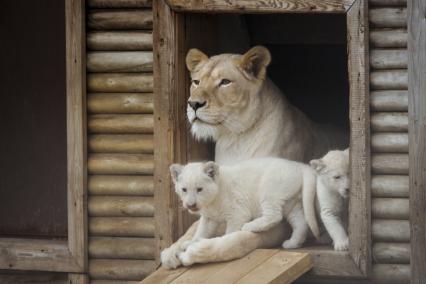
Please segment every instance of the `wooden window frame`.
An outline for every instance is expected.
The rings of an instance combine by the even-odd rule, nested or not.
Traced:
[[[86,278],[82,273],[87,272],[87,231],[86,186],[86,114],[85,95],[86,91],[85,68],[85,0],[65,0],[66,36],[66,105],[67,127],[67,202],[68,224],[68,240],[55,240],[20,238],[0,238],[0,269],[64,272],[70,272],[69,277],[71,283],[84,283]]]
[[[351,182],[349,228],[350,249],[346,252],[337,252],[331,249],[309,249],[314,261],[313,275],[331,277],[366,278],[371,274],[371,242],[370,153],[370,133],[368,35],[368,0],[287,0],[267,1],[245,0],[156,0],[154,4],[154,138],[156,146],[154,156],[155,165],[154,178],[156,213],[157,255],[179,237],[178,233],[182,216],[178,210],[178,202],[173,191],[169,175],[169,164],[177,162],[186,163],[188,138],[185,115],[188,83],[185,67],[185,14],[190,12],[203,13],[332,13],[346,14],[347,24],[349,80],[350,84],[350,112]]]

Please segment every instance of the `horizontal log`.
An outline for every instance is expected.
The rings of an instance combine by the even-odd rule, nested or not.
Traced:
[[[98,115],[90,115],[88,118],[88,129],[90,133],[113,134],[153,134],[153,115],[144,114],[136,115],[137,114],[115,115]]]
[[[409,194],[409,180],[408,175],[372,175],[371,191],[373,197],[383,197],[408,198]]]
[[[407,6],[407,0],[369,0],[369,5],[374,7],[375,6],[388,6],[386,7],[395,6]]]
[[[407,10],[404,6],[399,8],[373,8],[369,10],[369,21],[371,27],[380,28],[405,28],[407,25]]]
[[[102,30],[137,30],[141,29],[144,30],[148,29],[152,29],[153,19],[151,10],[131,10],[127,11],[119,10],[115,11],[103,10],[96,10],[94,11],[89,11],[87,18],[87,24],[89,29]]]
[[[92,258],[117,259],[155,259],[156,240],[153,238],[122,238],[100,237],[92,237],[89,241],[89,256]]]
[[[393,242],[410,242],[410,228],[408,220],[391,220],[373,219],[372,224],[372,236],[374,241]]]
[[[142,31],[104,31],[92,31],[87,33],[86,40],[87,47],[89,50],[108,51],[149,51],[153,49],[153,41],[152,32]]]
[[[398,175],[400,174],[404,175],[408,174],[408,166],[409,162],[408,159],[408,154],[372,154],[372,161],[371,165],[373,174],[390,174],[394,175],[394,174]]]
[[[410,265],[404,264],[376,264],[372,266],[372,277],[374,281],[374,284],[410,284]]]
[[[408,92],[403,90],[388,90],[384,91],[372,91],[370,94],[370,105],[372,111],[387,111],[404,112],[408,112]]]
[[[89,113],[102,114],[120,114],[143,113],[153,113],[153,93],[89,93],[87,97],[87,108]]]
[[[89,275],[91,279],[114,280],[141,280],[147,276],[155,270],[156,266],[155,261],[149,260],[112,260],[96,259],[89,261]]]
[[[90,283],[93,284],[138,284],[142,281],[137,281],[119,280],[90,280]]]
[[[391,70],[387,71],[375,71],[371,72],[370,77],[370,85],[373,90],[406,90],[408,85],[408,75],[406,70]]]
[[[407,51],[402,49],[370,49],[370,67],[374,69],[407,69],[407,63],[408,59],[407,55]]]
[[[410,264],[410,243],[374,243],[372,253],[374,262],[378,263],[393,264]]]
[[[153,135],[139,135],[135,134],[123,135],[114,135],[90,135],[88,138],[88,144],[89,152],[96,153],[126,153],[153,154]]]
[[[109,52],[93,51],[95,52],[88,52],[86,57],[87,65],[87,72],[110,72],[114,73],[137,72],[152,72],[153,68],[153,53],[149,51],[131,51]]]
[[[152,0],[88,0],[88,6],[92,8],[134,8],[151,7],[152,5]]]
[[[121,196],[92,196],[88,198],[88,210],[89,216],[96,217],[154,217],[154,202],[153,197],[139,197],[131,196],[133,197]]]
[[[372,217],[376,219],[383,219],[404,220],[408,220],[409,216],[409,198],[372,198]]]
[[[371,125],[372,131],[377,132],[408,132],[408,113],[404,112],[380,112],[376,113],[371,113]]]
[[[93,73],[87,75],[87,82],[88,92],[99,93],[131,93],[146,92],[153,93],[153,74],[145,74],[123,73],[119,74],[109,73]]]
[[[371,137],[371,143],[372,151],[378,153],[408,153],[408,133],[374,133]]]
[[[122,176],[100,175],[89,175],[88,180],[88,191],[90,195],[114,195],[151,196],[154,194],[153,177],[151,176]]]
[[[155,227],[154,218],[148,217],[90,217],[89,220],[89,236],[100,236],[123,237],[154,237],[155,233]]]
[[[152,175],[154,166],[153,155],[133,154],[90,154],[88,160],[88,172],[91,174],[122,174],[126,175],[133,174],[139,174]]]
[[[371,30],[369,35],[370,37],[370,46],[378,48],[403,48],[407,47],[407,29],[381,29],[379,30]]]

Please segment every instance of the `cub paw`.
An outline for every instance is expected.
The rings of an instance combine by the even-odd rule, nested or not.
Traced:
[[[193,261],[192,261],[190,256],[188,252],[179,252],[177,256],[179,260],[183,266],[189,266],[193,264]]]
[[[344,251],[348,250],[349,246],[349,241],[350,240],[346,239],[342,241],[336,241],[334,244],[334,250],[339,251]]]
[[[250,222],[245,224],[244,224],[241,229],[242,231],[255,232],[260,232],[264,230],[261,228],[256,224],[252,222]]]
[[[164,268],[169,269],[175,269],[181,265],[182,264],[177,255],[179,252],[180,251],[173,248],[167,248],[161,252],[161,257],[160,255],[161,262]]]
[[[284,241],[282,245],[283,248],[286,249],[293,249],[301,247],[301,246],[302,245],[297,242],[293,240],[289,239],[289,240]]]
[[[181,250],[183,251],[187,251],[186,250],[189,246],[195,242],[196,241],[190,240],[186,240],[188,241],[184,241],[181,246]]]

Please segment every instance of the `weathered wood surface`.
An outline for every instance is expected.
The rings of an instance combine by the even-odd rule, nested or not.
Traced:
[[[88,0],[87,2],[89,7],[92,8],[140,8],[151,7],[152,5],[152,0]]]
[[[404,90],[387,90],[385,91],[372,91],[370,94],[370,106],[372,111],[376,111],[378,112],[383,111],[408,112],[408,92]]]
[[[153,139],[152,135],[145,135],[131,134],[127,135],[123,134],[124,135],[90,135],[88,138],[88,148],[90,152],[97,153],[124,153],[147,154],[153,154]]]
[[[140,280],[144,278],[150,274],[156,268],[155,261],[149,260],[126,260],[122,259],[118,260],[102,259],[89,260],[89,272],[91,279],[98,279],[121,280]]]
[[[90,115],[88,118],[88,129],[90,133],[111,134],[153,134],[153,116],[145,114],[134,114],[112,115],[103,114],[101,115]]]
[[[87,72],[109,72],[113,73],[138,72],[152,72],[153,66],[152,67],[153,61],[152,52],[146,51],[130,51],[112,52],[97,51],[93,52],[89,52],[87,55]]]
[[[410,242],[410,238],[409,221],[407,220],[393,220],[373,219],[372,224],[372,236],[374,241],[391,242]]]
[[[87,86],[89,92],[98,93],[111,93],[142,92],[146,92],[153,93],[153,78],[152,74],[130,73],[121,73],[117,74],[111,73],[93,73],[87,75]]]
[[[152,33],[148,31],[92,31],[87,33],[87,47],[89,50],[108,51],[148,51],[152,50],[153,41],[152,37]]]
[[[92,196],[88,198],[88,210],[89,216],[94,217],[154,217],[154,201],[152,197],[118,196]]]
[[[92,236],[100,236],[123,237],[145,237],[149,238],[154,237],[155,231],[154,219],[146,217],[147,218],[141,217],[90,217],[89,220],[89,234]]]
[[[408,173],[408,154],[372,154],[372,172],[375,174],[385,174],[400,175],[398,174],[407,175]]]
[[[410,264],[410,243],[385,243],[379,242],[374,244],[372,249],[373,255],[373,261],[377,263],[394,264]]]
[[[406,90],[408,86],[408,74],[406,70],[387,70],[385,71],[372,71],[370,75],[370,85],[373,90]]]
[[[404,49],[371,49],[370,52],[370,67],[374,69],[402,69],[407,68],[407,60],[408,62],[407,51]]]
[[[91,280],[90,283],[93,284],[137,284],[141,281],[117,280]]]
[[[89,241],[89,256],[92,258],[115,259],[154,259],[155,255],[155,244],[156,240],[153,238],[123,238],[101,237],[92,237]]]
[[[149,10],[130,10],[126,11],[120,10],[113,11],[109,10],[90,11],[87,15],[87,25],[89,29],[102,30],[140,30],[152,29],[152,12]]]
[[[381,48],[405,48],[407,45],[407,29],[378,29],[370,31],[370,43],[372,47]]]
[[[372,182],[371,189],[373,197],[408,198],[409,194],[409,180],[407,175],[372,175]]]
[[[369,0],[369,5],[373,7],[380,6],[390,7],[393,6],[402,6],[406,7],[407,3],[407,0]]]
[[[153,176],[125,176],[103,175],[90,175],[88,181],[88,190],[90,195],[119,195],[126,196],[124,195],[137,196],[139,195],[144,196],[153,196],[154,192],[153,185]]]
[[[69,273],[68,276],[68,284],[89,284],[89,276],[86,274],[88,273]]]
[[[154,166],[153,155],[135,154],[90,154],[88,161],[88,172],[91,174],[122,174],[126,175],[133,174],[152,175]]]
[[[153,113],[153,93],[88,93],[87,104],[88,112],[92,113],[101,114],[121,114],[144,113]]]
[[[372,113],[371,118],[371,127],[374,132],[408,132],[408,113],[404,112],[379,112],[377,113]]]
[[[408,133],[376,133],[371,136],[371,143],[372,151],[378,153],[408,153]]]
[[[372,277],[374,280],[374,284],[410,284],[410,265],[404,264],[376,264],[373,266]]]
[[[372,198],[372,217],[376,219],[383,219],[404,220],[408,220],[409,216],[409,198]]]
[[[407,23],[407,9],[402,7],[398,8],[373,8],[369,10],[369,20],[371,27],[380,28],[402,28],[406,27]]]

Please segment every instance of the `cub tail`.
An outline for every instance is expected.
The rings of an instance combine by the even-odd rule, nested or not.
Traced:
[[[310,169],[304,172],[303,179],[302,199],[303,205],[303,209],[306,220],[314,236],[319,240],[320,234],[319,227],[317,222],[315,206],[316,188],[316,172]]]

